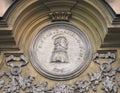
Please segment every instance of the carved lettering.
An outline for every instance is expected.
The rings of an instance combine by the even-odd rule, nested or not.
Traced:
[[[63,73],[64,72],[64,68],[55,68],[52,70],[59,73]]]

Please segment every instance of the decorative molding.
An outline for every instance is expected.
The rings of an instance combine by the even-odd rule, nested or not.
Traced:
[[[50,19],[51,17],[52,22],[55,21],[69,21],[69,20],[71,17],[72,13],[70,12],[64,12],[58,11],[60,12],[53,12],[49,13]]]
[[[102,84],[102,90],[106,93],[118,93],[118,87],[120,87],[120,75],[117,79],[116,76],[118,72],[119,74],[120,70],[120,67],[112,68],[111,64],[115,61],[116,58],[114,53],[109,52],[105,54],[100,54],[98,53],[94,54],[93,59],[93,61],[99,65],[100,67],[100,71],[98,72],[92,72],[88,74],[89,78],[89,80],[80,80],[76,81],[73,85],[66,84],[59,82],[53,87],[51,88],[47,88],[48,82],[40,82],[36,84],[33,83],[33,82],[35,79],[35,77],[29,76],[28,75],[25,79],[21,74],[21,69],[22,67],[27,65],[28,62],[25,56],[21,55],[20,57],[16,57],[12,55],[6,58],[7,65],[11,67],[10,71],[6,72],[1,72],[0,75],[0,89],[3,89],[3,93],[20,93],[20,89],[21,89],[26,93],[88,93],[90,89],[97,93],[97,87],[101,82]],[[5,81],[2,77],[3,77],[6,76],[9,78],[9,82]],[[13,63],[17,62],[20,64],[15,64]],[[116,83],[114,82],[117,81]]]

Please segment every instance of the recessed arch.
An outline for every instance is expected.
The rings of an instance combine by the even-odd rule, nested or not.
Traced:
[[[53,0],[52,1],[44,0],[39,1],[37,0],[25,0],[21,1],[17,1],[11,8],[6,15],[8,26],[12,31],[12,33],[15,39],[17,45],[21,48],[26,46],[25,44],[26,40],[30,37],[30,33],[32,35],[31,30],[32,28],[33,32],[40,27],[36,27],[38,26],[42,27],[40,25],[45,22],[45,25],[47,25],[47,23],[51,23],[49,15],[50,12],[63,11],[70,11],[72,14],[72,16],[69,22],[75,21],[73,22],[79,27],[82,27],[83,29],[87,28],[85,29],[89,28],[90,31],[86,31],[87,35],[88,34],[92,41],[93,42],[93,46],[99,48],[103,41],[104,42],[105,37],[108,32],[108,31],[107,27],[111,24],[112,16],[107,9],[104,2],[99,0],[94,0],[90,1],[86,0],[82,1],[64,0],[59,1]],[[82,23],[80,24],[76,24],[77,23]],[[97,44],[97,46],[95,45],[94,44]],[[82,25],[83,23],[84,25],[84,26]]]

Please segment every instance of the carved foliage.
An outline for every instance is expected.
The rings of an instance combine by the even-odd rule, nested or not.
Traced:
[[[36,79],[32,76],[23,77],[21,74],[21,69],[22,67],[27,65],[28,62],[25,56],[21,55],[20,57],[16,57],[12,55],[6,58],[6,61],[7,65],[11,67],[10,71],[6,72],[4,72],[0,73],[0,89],[3,89],[3,93],[20,93],[20,90],[22,90],[26,93],[87,93],[87,92],[89,93],[89,89],[91,89],[95,92],[97,92],[97,86],[101,83],[102,83],[102,87],[101,89],[106,93],[118,93],[118,85],[120,88],[120,77],[116,78],[116,74],[120,72],[120,68],[112,68],[111,64],[115,61],[115,54],[113,53],[108,52],[107,54],[100,54],[96,53],[93,57],[94,62],[100,65],[100,71],[98,72],[92,72],[88,74],[89,78],[89,80],[80,80],[76,81],[73,85],[66,84],[59,82],[52,88],[47,88],[48,83],[46,82],[33,83],[33,81]],[[6,76],[10,79],[9,80],[8,82],[3,79],[3,77]],[[107,61],[103,61],[100,59],[107,59]],[[14,64],[17,62],[18,62],[18,64]],[[117,81],[117,84],[114,82]]]

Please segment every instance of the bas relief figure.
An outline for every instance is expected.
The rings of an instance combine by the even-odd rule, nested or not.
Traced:
[[[91,61],[90,62],[92,55],[92,49],[91,44],[88,39],[86,34],[81,30],[75,26],[71,24],[64,22],[59,21],[61,22],[56,22],[48,25],[41,29],[39,33],[34,36],[30,46],[29,49],[29,51],[30,59],[33,65],[40,74],[53,80],[64,80],[71,79],[74,77],[75,77],[85,70],[84,68],[87,68],[87,66]]]
[[[69,62],[68,53],[67,55],[68,43],[68,39],[67,41],[66,37],[62,36],[58,36],[60,37],[55,38],[54,43],[54,49],[52,53],[51,59],[51,63],[68,63]]]

